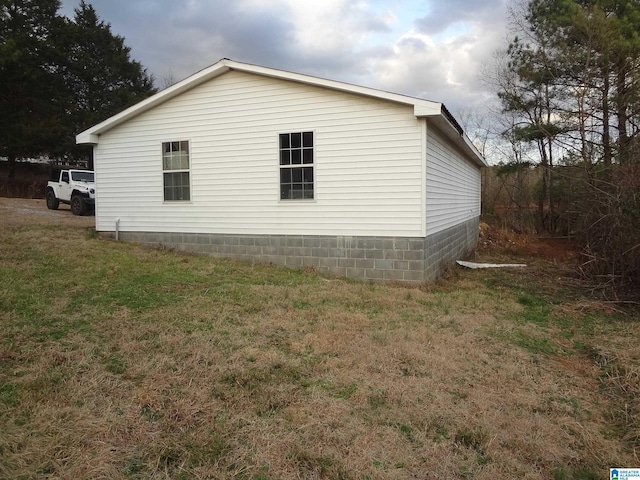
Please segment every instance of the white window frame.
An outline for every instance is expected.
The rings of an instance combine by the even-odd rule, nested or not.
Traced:
[[[163,202],[169,203],[182,202],[190,202],[192,197],[191,178],[191,145],[189,140],[173,140],[162,142],[161,147],[163,196]],[[167,187],[166,182],[166,175],[172,175],[174,174],[187,174],[187,183],[179,185],[171,185]],[[172,197],[176,197],[175,193],[180,193],[179,198],[167,198],[167,188],[174,189]],[[185,186],[188,188],[187,193],[187,199],[183,195]],[[170,151],[166,152],[166,146],[169,146]],[[186,144],[186,153],[183,149]],[[174,149],[177,143],[178,149]],[[183,175],[179,178],[184,179]],[[184,163],[186,160],[186,169]]]
[[[284,202],[297,201],[312,201],[316,200],[315,168],[316,134],[314,130],[283,131],[278,134],[279,192],[279,200]],[[300,140],[299,146],[296,137]]]

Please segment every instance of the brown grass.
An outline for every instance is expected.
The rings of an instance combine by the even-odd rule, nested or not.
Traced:
[[[628,316],[595,307],[593,298],[559,296],[566,289],[533,282],[558,277],[553,263],[538,258],[534,273],[455,271],[442,285],[411,288],[321,278],[317,275],[145,249],[85,235],[91,217],[78,219],[63,211],[51,216],[38,214],[41,204],[0,202],[0,274],[26,283],[0,281],[0,478],[229,478],[274,479],[605,478],[609,466],[637,466],[632,447],[637,443],[638,325]],[[78,273],[53,286],[44,280],[58,262],[79,261]],[[138,297],[116,288],[133,277],[144,283]],[[159,292],[172,301],[149,301]],[[12,215],[17,205],[33,214]],[[30,295],[47,297],[45,303]],[[85,288],[88,279],[95,291]]]

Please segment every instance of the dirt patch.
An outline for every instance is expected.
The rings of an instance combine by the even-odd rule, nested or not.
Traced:
[[[479,254],[496,253],[516,254],[525,257],[534,257],[553,261],[572,262],[580,256],[580,248],[577,243],[568,238],[549,237],[523,233],[516,233],[510,230],[490,225],[486,223],[481,223],[478,247]]]
[[[47,209],[45,200],[39,199],[5,198],[0,196],[0,225],[4,226],[31,225],[35,224],[42,225],[54,225],[66,227],[95,227],[95,217],[93,214],[85,216],[74,216],[71,211],[69,206],[61,203],[59,210],[51,210]]]

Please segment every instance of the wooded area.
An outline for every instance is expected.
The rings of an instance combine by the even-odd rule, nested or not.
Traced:
[[[505,117],[510,122],[502,137],[512,145],[513,156],[510,162],[497,168],[495,177],[512,184],[510,211],[528,209],[532,201],[537,205],[536,230],[574,236],[583,244],[585,260],[581,270],[601,285],[637,288],[640,275],[640,3],[621,0],[531,0],[523,11],[514,13],[514,27],[519,33],[509,44],[498,66],[495,82]],[[531,177],[533,165],[524,159],[532,149],[537,152],[539,181],[527,186],[525,179]]]
[[[8,173],[7,188],[11,189],[15,176],[17,159],[44,157],[69,159],[90,158],[91,149],[75,146],[75,134],[99,122],[154,93],[153,80],[140,63],[130,59],[130,50],[124,43],[124,37],[112,34],[109,24],[101,20],[92,6],[81,1],[72,20],[59,14],[60,0],[0,0],[0,89],[3,93],[0,98],[0,156],[8,159]]]

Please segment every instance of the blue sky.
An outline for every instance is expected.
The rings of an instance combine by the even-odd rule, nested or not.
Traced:
[[[88,0],[93,5],[101,19],[110,24],[114,33],[124,36],[134,58],[143,64],[161,87],[169,79],[177,81],[225,57],[241,61],[344,81],[442,102],[455,114],[480,110],[496,98],[480,78],[482,68],[492,62],[493,53],[506,43],[507,0],[315,0]],[[62,13],[70,17],[80,0],[62,0]]]

